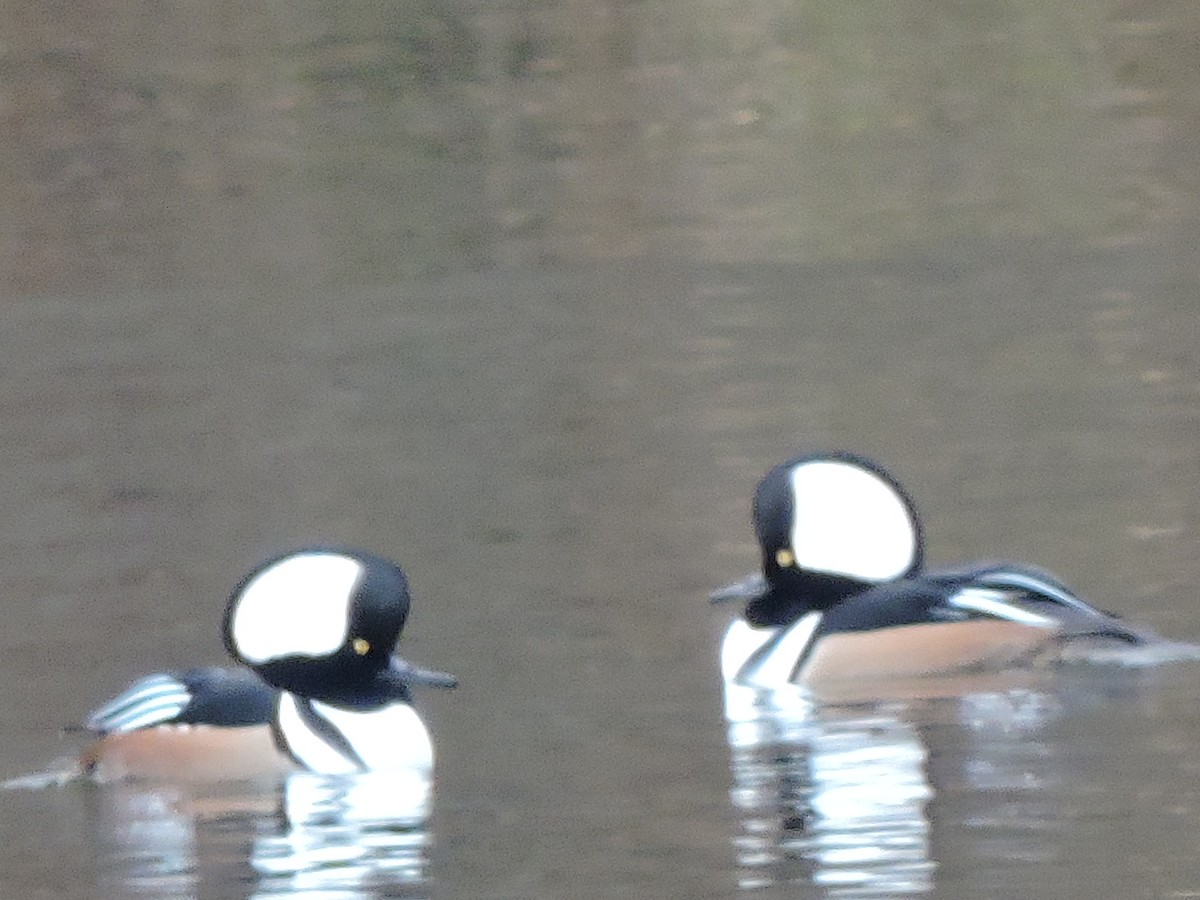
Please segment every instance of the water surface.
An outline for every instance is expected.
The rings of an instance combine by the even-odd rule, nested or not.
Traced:
[[[365,545],[401,561],[416,596],[404,653],[463,680],[456,695],[419,697],[440,752],[433,817],[413,834],[293,833],[278,788],[196,798],[171,790],[77,785],[0,797],[0,894],[30,897],[283,895],[505,897],[1185,896],[1200,890],[1195,772],[1197,666],[1040,672],[930,700],[833,710],[749,750],[728,742],[715,663],[724,611],[707,608],[705,593],[754,565],[748,498],[761,472],[803,446],[844,446],[883,459],[917,498],[934,565],[993,555],[1043,564],[1094,601],[1178,639],[1199,641],[1198,239],[1200,11],[1185,3],[922,4],[752,3],[748,5],[413,2],[367,8],[324,3],[178,6],[124,1],[0,11],[0,295],[2,594],[0,776],[39,770],[78,746],[57,730],[147,670],[222,660],[217,623],[228,589],[252,564],[286,546],[316,540]],[[346,879],[323,884],[321,866],[263,873],[254,861],[316,846]]]

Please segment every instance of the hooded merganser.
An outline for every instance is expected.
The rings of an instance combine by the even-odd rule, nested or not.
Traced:
[[[224,611],[223,634],[227,651],[247,669],[206,668],[147,676],[89,715],[83,727],[98,737],[79,757],[82,770],[102,780],[127,777],[210,780],[268,777],[302,769],[325,774],[404,770],[432,774],[433,750],[429,732],[411,704],[410,686],[456,687],[454,676],[413,666],[392,655],[411,605],[407,579],[399,566],[379,556],[355,550],[309,548],[274,557],[257,567],[237,585]]]
[[[721,670],[727,683],[770,688],[791,683],[815,687],[852,678],[892,678],[1007,666],[1030,657],[1063,640],[1087,636],[1141,644],[1154,635],[1132,628],[1086,603],[1055,578],[1029,566],[1003,563],[981,563],[954,569],[921,572],[923,545],[919,518],[908,495],[885,469],[862,456],[840,452],[800,455],[770,470],[757,485],[753,511],[756,534],[762,553],[762,572],[713,592],[712,601],[744,601],[744,614],[730,625],[721,644]]]

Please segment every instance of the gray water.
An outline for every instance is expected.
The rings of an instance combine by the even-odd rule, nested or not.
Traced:
[[[231,584],[268,553],[311,540],[363,545],[398,559],[410,573],[416,604],[401,649],[414,661],[458,674],[459,692],[418,698],[439,748],[434,815],[416,830],[295,819],[281,790],[71,785],[0,794],[0,897],[1125,897],[1182,897],[1200,894],[1197,665],[1043,669],[835,710],[747,741],[723,721],[715,648],[729,611],[709,608],[705,593],[755,565],[748,499],[761,472],[804,446],[845,446],[884,460],[918,500],[934,565],[991,555],[1039,563],[1103,606],[1181,640],[1199,641],[1200,427],[1200,258],[1200,7],[1190,3],[628,3],[114,3],[8,4],[0,12],[0,545],[0,778],[46,769],[80,745],[59,729],[144,672],[222,660],[218,618]]]

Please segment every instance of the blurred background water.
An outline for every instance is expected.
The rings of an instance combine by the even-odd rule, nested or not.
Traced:
[[[145,671],[222,660],[217,622],[229,587],[256,561],[301,541],[356,543],[398,559],[409,570],[416,600],[403,652],[462,678],[456,695],[418,697],[438,743],[434,817],[415,831],[295,822],[280,791],[75,786],[0,794],[0,897],[448,897],[1180,897],[1200,893],[1196,666],[1020,673],[921,699],[839,709],[746,739],[723,722],[715,646],[728,611],[708,608],[705,592],[755,565],[748,499],[761,472],[802,447],[846,446],[885,461],[918,500],[934,565],[991,555],[1040,563],[1100,604],[1181,640],[1200,640],[1194,589],[1200,578],[1200,331],[1200,8],[1191,2],[623,2],[159,3],[152,1],[7,4],[0,10],[0,546],[0,778],[40,769],[79,746],[57,730]]]

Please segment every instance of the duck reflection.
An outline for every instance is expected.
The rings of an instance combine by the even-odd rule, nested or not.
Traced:
[[[430,890],[427,860],[429,845],[429,785],[392,774],[369,773],[355,776],[323,776],[299,772],[280,785],[225,787],[154,786],[127,782],[92,787],[93,820],[108,884],[122,893],[168,898],[194,897],[207,892],[226,897],[234,885],[251,885],[246,896],[312,898],[425,897]]]
[[[953,734],[961,740],[960,771],[947,770],[935,776],[960,793],[949,812],[962,824],[959,835],[946,837],[946,852],[954,852],[956,841],[969,841],[977,858],[1007,867],[1015,860],[1030,863],[1053,861],[1063,853],[1064,835],[1071,827],[1072,808],[1063,800],[1070,795],[1077,776],[1064,768],[1072,750],[1056,741],[1048,724],[1101,697],[1082,691],[1072,696],[1070,707],[1057,695],[1023,687],[1002,691],[980,691],[962,696],[954,706]]]
[[[912,726],[885,711],[857,712],[809,705],[798,693],[784,699],[775,691],[761,698],[760,715],[729,722],[733,784],[730,797],[740,820],[736,837],[740,888],[751,889],[783,882],[807,882],[827,888],[831,896],[890,896],[920,894],[931,890],[934,866],[929,851],[929,823],[925,809],[933,793],[926,776],[926,751]]]
[[[174,790],[151,790],[128,784],[117,784],[101,789],[88,798],[94,834],[102,862],[100,869],[106,893],[129,893],[165,898],[182,898],[196,896],[199,884],[196,823],[193,816],[180,814],[181,797]]]
[[[1057,769],[1046,761],[1049,750],[1037,735],[1062,712],[1053,696],[1011,680],[982,678],[933,680],[906,695],[898,684],[888,701],[819,700],[801,689],[752,690],[735,684],[726,684],[726,715],[732,774],[731,801],[738,819],[734,840],[741,889],[750,890],[789,882],[822,887],[827,896],[866,898],[922,895],[933,891],[936,871],[931,810],[941,790],[997,799],[961,824],[986,843],[986,834],[998,838],[1006,855],[1039,838],[1030,825],[1031,799],[1041,796],[1042,779],[1053,778]],[[935,730],[962,753],[960,770],[931,769],[928,735]]]
[[[84,727],[95,736],[69,777],[89,777],[107,804],[101,834],[117,835],[113,858],[128,864],[129,884],[190,897],[192,884],[214,860],[250,868],[233,879],[239,885],[258,878],[255,896],[373,896],[377,889],[406,895],[423,892],[434,757],[432,739],[412,703],[411,690],[418,685],[455,688],[454,676],[409,664],[393,653],[411,607],[407,576],[394,562],[365,551],[311,547],[270,558],[242,580],[227,604],[221,627],[226,648],[243,669],[204,668],[147,675],[91,714]],[[236,785],[250,786],[257,781],[260,793],[236,795]],[[149,789],[134,786],[165,781],[171,786]],[[164,872],[171,884],[154,882]]]
[[[261,879],[254,897],[373,897],[386,888],[388,896],[423,896],[427,886],[429,784],[396,773],[366,773],[354,776],[326,776],[304,773],[293,775],[284,786],[280,829],[260,835],[252,850],[249,862]]]

